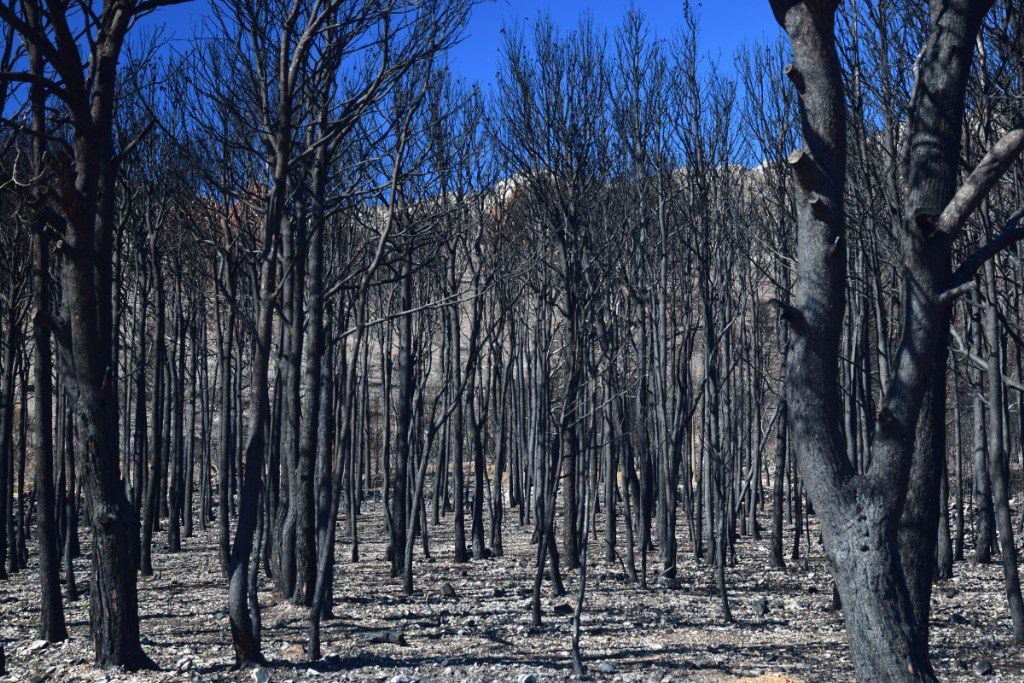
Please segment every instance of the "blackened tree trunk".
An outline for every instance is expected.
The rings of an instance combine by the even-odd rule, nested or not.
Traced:
[[[50,336],[41,316],[51,311],[50,266],[49,258],[52,246],[45,230],[45,219],[40,211],[33,216],[34,249],[33,254],[33,304],[37,313],[33,317],[34,350],[33,377],[35,386],[34,405],[36,436],[35,485],[38,509],[37,542],[39,557],[40,603],[40,637],[50,642],[64,641],[68,635],[63,608],[59,577],[61,554],[58,537],[53,469],[54,456],[53,419],[52,351]],[[35,177],[41,179],[46,161],[45,157],[46,101],[45,91],[38,83],[31,87],[33,146],[33,169]],[[43,61],[37,47],[29,43],[28,48],[32,74],[43,75]],[[36,7],[27,4],[26,19],[32,27],[38,29],[40,19]],[[33,202],[46,201],[42,185],[34,189]]]
[[[5,313],[2,376],[0,380],[0,578],[7,578],[7,568],[12,573],[18,572],[18,564],[12,512],[14,483],[13,478],[13,435],[15,360],[16,346],[20,344],[17,335],[17,303],[13,297],[14,291],[8,291],[4,297],[7,301]]]
[[[991,562],[992,553],[996,545],[994,512],[987,453],[989,447],[985,420],[984,391],[984,371],[977,367],[972,370],[973,397],[972,406],[973,438],[973,500],[976,519],[974,560],[976,564],[986,564]],[[980,354],[982,334],[980,321],[973,321],[970,330],[970,342],[975,353]],[[975,300],[980,306],[980,298],[975,294]]]
[[[465,519],[465,485],[464,476],[465,470],[464,457],[465,445],[464,422],[464,406],[461,399],[452,414],[449,432],[451,445],[454,497],[453,503],[454,511],[454,562],[462,563],[469,560],[466,542]],[[463,376],[461,345],[461,323],[460,307],[457,305],[447,312],[448,320],[447,340],[449,353],[449,386],[454,392],[467,380]],[[449,297],[459,291],[456,251],[454,247],[449,249]]]
[[[61,426],[57,441],[60,454],[58,461],[60,462],[58,490],[58,511],[63,529],[63,536],[61,540],[62,557],[66,584],[66,595],[68,603],[78,601],[79,595],[73,567],[73,559],[78,552],[75,546],[77,523],[74,464],[72,441],[72,424],[70,412],[66,407],[67,398],[65,393],[60,391],[61,398],[58,402],[58,422]]]
[[[391,542],[389,550],[391,557],[391,575],[398,578],[403,572],[403,557],[407,535],[413,532],[407,527],[409,465],[413,450],[413,405],[415,390],[415,354],[411,314],[405,314],[399,322],[400,331],[399,348],[399,393],[397,411],[397,430],[394,453],[395,459],[392,488],[391,519]],[[407,311],[412,308],[413,292],[413,251],[410,237],[405,246],[406,253],[403,258],[401,276],[401,310]],[[458,559],[458,553],[455,561],[464,561],[469,558]]]
[[[265,661],[262,655],[257,623],[252,616],[257,610],[250,603],[250,572],[255,570],[250,564],[256,537],[261,492],[267,429],[270,411],[269,398],[269,360],[273,313],[273,299],[276,265],[276,250],[272,248],[277,230],[271,228],[274,216],[267,216],[264,232],[264,251],[260,271],[257,329],[258,336],[254,343],[252,370],[250,420],[244,455],[245,461],[239,498],[238,521],[228,563],[228,585],[229,618],[236,661],[242,664],[261,663]]]
[[[185,457],[183,428],[186,361],[186,326],[183,302],[180,264],[176,264],[174,283],[174,359],[170,366],[171,391],[168,397],[168,404],[170,409],[169,422],[171,437],[168,446],[171,455],[168,472],[169,487],[168,498],[168,525],[167,530],[168,550],[172,553],[180,552],[185,482],[184,477]]]
[[[948,465],[944,457],[941,463],[939,502],[939,520],[936,545],[935,564],[935,579],[941,581],[947,580],[953,577],[953,563],[954,559],[953,542],[950,525],[949,512],[949,478]]]
[[[59,582],[61,552],[58,543],[53,466],[54,450],[52,424],[52,353],[48,331],[36,320],[34,324],[35,347],[34,368],[34,406],[36,430],[36,483],[38,519],[37,528],[40,575],[41,619],[40,637],[50,642],[58,642],[67,638],[67,634]],[[34,254],[35,303],[37,311],[45,311],[50,304],[48,256],[50,245],[41,229],[36,235]]]
[[[987,287],[987,299],[985,311],[984,329],[989,351],[987,374],[989,394],[989,429],[988,470],[991,481],[994,513],[1001,548],[1005,590],[1013,626],[1014,639],[1018,645],[1024,643],[1024,600],[1021,593],[1017,551],[1014,541],[1012,517],[1009,504],[1008,475],[1009,468],[1004,429],[1004,416],[1005,396],[999,330],[996,279],[994,264],[989,260],[985,265],[984,276]]]
[[[923,647],[927,648],[932,585],[936,574],[936,550],[939,530],[940,480],[946,456],[946,407],[947,395],[946,376],[949,321],[950,316],[947,311],[945,322],[940,325],[938,346],[927,390],[922,405],[914,442],[914,451],[907,494],[899,523],[898,536],[900,559],[907,585],[916,623],[920,631]]]
[[[222,326],[218,326],[219,343],[218,352],[221,379],[219,400],[220,412],[218,447],[218,505],[217,512],[219,557],[222,570],[227,574],[229,566],[230,546],[230,518],[232,496],[231,475],[234,463],[233,397],[234,383],[232,379],[232,354],[235,331],[235,314],[233,306],[230,301],[224,314],[225,318]],[[234,279],[227,259],[222,259],[220,266],[227,297],[232,297],[234,290]]]
[[[306,401],[302,411],[295,476],[299,499],[294,501],[296,508],[295,552],[296,556],[296,583],[292,601],[307,606],[312,603],[316,577],[316,498],[314,494],[314,476],[317,459],[322,397],[321,385],[323,356],[325,351],[323,286],[324,274],[324,232],[326,228],[323,212],[325,176],[327,172],[327,148],[321,145],[317,155],[317,162],[313,181],[312,234],[307,257],[304,243],[299,256],[307,259],[309,308],[304,354],[307,362],[301,367],[303,391]],[[301,307],[302,303],[300,297],[295,306]]]
[[[933,1],[930,7],[929,32],[911,110],[906,180],[908,188],[900,237],[905,279],[904,326],[871,448],[871,464],[865,474],[858,474],[847,456],[839,390],[839,353],[847,284],[843,197],[846,171],[846,105],[834,33],[838,1],[771,0],[776,17],[790,37],[795,61],[788,73],[800,96],[803,136],[807,147],[789,157],[796,181],[798,278],[792,305],[783,308],[792,332],[787,388],[793,449],[822,527],[822,536],[840,594],[854,663],[861,680],[891,680],[933,678],[923,630],[917,622],[899,558],[897,526],[910,483],[919,416],[929,388],[956,283],[951,270],[951,246],[971,212],[1006,168],[998,163],[978,167],[958,194],[956,187],[965,92],[975,38],[991,2]]]
[[[150,452],[143,505],[141,529],[141,552],[140,571],[143,576],[153,575],[152,556],[152,538],[158,521],[164,465],[162,456],[164,441],[162,437],[164,397],[165,390],[163,381],[166,350],[165,339],[165,308],[163,279],[160,269],[161,264],[158,237],[155,233],[150,238],[151,267],[154,280],[155,311],[154,339],[155,351],[153,365],[153,375],[154,379],[151,424],[151,435],[149,440]]]
[[[112,303],[116,160],[113,130],[116,96],[117,64],[127,31],[133,25],[138,6],[105,3],[100,14],[86,19],[86,30],[94,39],[85,72],[73,37],[81,32],[70,27],[69,8],[47,13],[58,44],[53,46],[45,36],[32,35],[29,39],[47,45],[49,54],[58,56],[53,68],[65,87],[58,90],[66,100],[71,116],[72,167],[61,187],[60,201],[68,220],[63,259],[64,321],[62,368],[75,424],[82,481],[87,494],[93,538],[90,583],[90,618],[96,663],[101,666],[122,666],[130,670],[153,665],[140,646],[136,575],[137,517],[126,497],[120,474],[118,404],[112,351],[115,346]]]

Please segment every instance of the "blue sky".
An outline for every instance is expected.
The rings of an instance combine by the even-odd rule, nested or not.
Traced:
[[[597,26],[612,31],[619,25],[629,2],[604,0],[488,0],[476,7],[470,21],[467,36],[451,55],[452,67],[471,80],[478,80],[484,84],[491,83],[498,68],[501,43],[500,29],[503,24],[521,20],[531,21],[540,11],[549,14],[557,26],[569,28],[575,25],[582,14],[591,13]],[[768,0],[694,0],[693,5],[699,17],[701,50],[713,58],[719,59],[726,70],[730,70],[734,50],[745,41],[776,34],[778,27],[770,10]],[[654,35],[660,38],[670,38],[682,23],[682,0],[634,0],[634,4],[646,17]]]
[[[493,84],[498,67],[501,43],[500,29],[504,24],[520,20],[532,21],[540,12],[549,13],[556,25],[566,28],[574,26],[583,12],[592,14],[596,25],[610,31],[620,24],[628,2],[605,0],[484,0],[474,10],[464,39],[451,53],[450,62],[454,71],[485,86]],[[702,51],[719,60],[725,71],[731,71],[733,51],[742,43],[767,36],[776,36],[778,28],[771,13],[768,0],[693,0],[700,22],[700,44]],[[146,20],[146,24],[163,24],[178,40],[190,37],[196,24],[201,25],[208,10],[208,0],[194,0],[186,4],[164,8]],[[653,31],[661,38],[669,38],[682,22],[682,0],[634,0],[634,4],[645,14]]]

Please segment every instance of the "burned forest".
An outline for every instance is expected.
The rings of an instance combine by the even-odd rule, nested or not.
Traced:
[[[719,21],[725,3],[672,2],[670,26],[637,4],[590,2],[572,23],[528,3],[497,2],[505,18],[483,37],[498,61],[485,79],[468,76],[465,43],[496,3],[465,0],[0,0],[0,681],[641,681],[1024,680],[1024,611],[1018,555],[1024,528],[1024,7],[1019,0],[743,0],[728,11],[767,18],[760,33],[728,42]]]

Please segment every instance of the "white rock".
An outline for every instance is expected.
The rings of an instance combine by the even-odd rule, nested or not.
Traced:
[[[47,647],[49,643],[43,639],[35,640],[27,647],[27,652],[35,652],[43,649]]]

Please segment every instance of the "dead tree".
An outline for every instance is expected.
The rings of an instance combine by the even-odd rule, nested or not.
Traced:
[[[871,446],[871,465],[859,475],[848,458],[839,390],[839,353],[847,285],[844,214],[844,194],[847,160],[847,108],[834,31],[838,0],[772,0],[773,12],[791,40],[795,63],[788,73],[799,95],[805,148],[789,156],[796,184],[798,278],[791,306],[783,310],[792,331],[786,388],[793,448],[821,523],[825,545],[842,602],[853,661],[860,679],[932,679],[925,634],[914,607],[930,591],[931,575],[912,571],[909,576],[921,576],[921,586],[907,586],[896,529],[911,487],[922,484],[911,477],[920,417],[935,374],[945,374],[945,345],[949,304],[963,282],[951,270],[951,247],[967,219],[1024,145],[1024,129],[1015,130],[994,146],[958,191],[956,186],[965,91],[976,34],[991,2],[930,2],[929,33],[922,54],[912,103],[905,179],[907,190],[899,241],[904,258],[905,322]],[[901,543],[934,547],[937,519]],[[996,248],[983,248],[961,266],[974,273]],[[923,562],[934,563],[934,553],[921,553]]]

